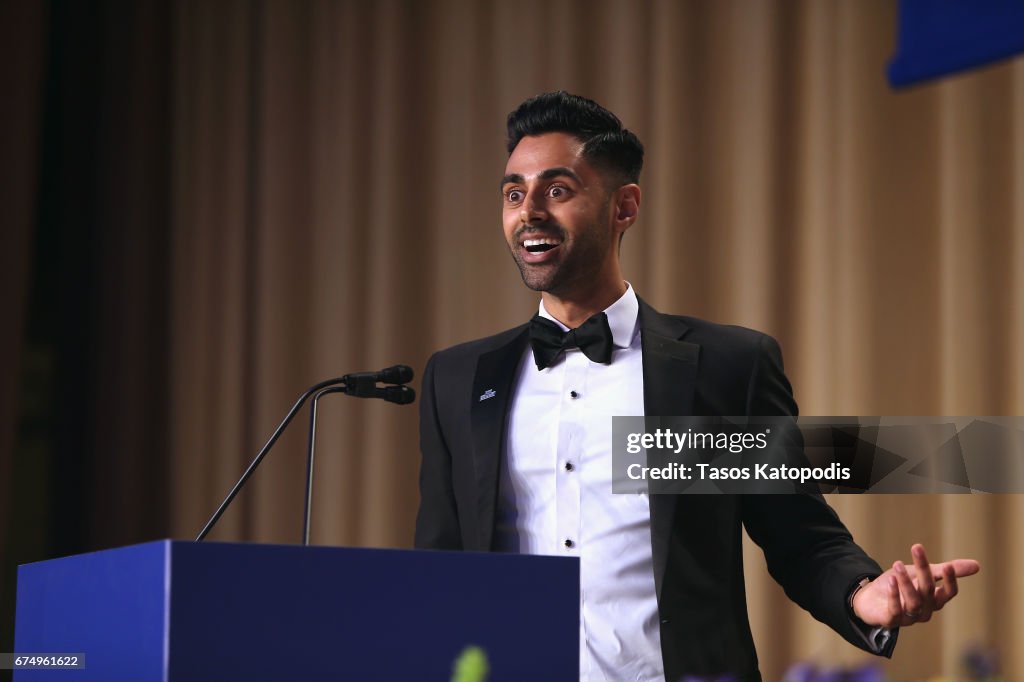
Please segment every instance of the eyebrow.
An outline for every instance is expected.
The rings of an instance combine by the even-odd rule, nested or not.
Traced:
[[[578,175],[571,169],[567,167],[555,167],[544,170],[538,175],[538,179],[543,180],[549,180],[558,177],[567,177],[582,185],[582,181]],[[505,175],[501,181],[501,188],[507,184],[512,183],[524,183],[525,179],[523,175],[516,173]]]

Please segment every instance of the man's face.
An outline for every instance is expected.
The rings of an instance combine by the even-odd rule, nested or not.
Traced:
[[[509,158],[502,183],[504,234],[526,285],[531,289],[565,297],[599,285],[600,278],[616,263],[618,234],[613,227],[609,192],[602,174],[582,157],[582,142],[564,132],[522,138]]]

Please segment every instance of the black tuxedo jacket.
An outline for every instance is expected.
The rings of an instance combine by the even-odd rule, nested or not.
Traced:
[[[740,534],[743,527],[764,552],[769,571],[791,599],[859,647],[879,654],[868,640],[865,627],[850,616],[846,603],[849,593],[861,578],[880,575],[880,567],[857,546],[832,509],[818,495],[651,495],[650,502],[652,548],[665,676],[671,682],[685,676],[730,673],[739,680],[761,680],[746,610]],[[431,358],[423,376],[421,408],[421,501],[414,544],[421,548],[492,551],[500,464],[506,444],[506,425],[518,366],[528,344],[528,324],[495,335],[440,351]],[[796,415],[797,407],[783,370],[779,348],[774,339],[752,330],[659,313],[641,300],[640,314],[645,414],[656,416],[757,416]],[[489,390],[495,396],[479,400]]]

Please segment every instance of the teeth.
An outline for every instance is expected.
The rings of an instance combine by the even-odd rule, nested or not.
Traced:
[[[527,239],[523,241],[523,247],[532,247],[545,245],[556,246],[561,242],[555,239],[542,238],[540,239]]]

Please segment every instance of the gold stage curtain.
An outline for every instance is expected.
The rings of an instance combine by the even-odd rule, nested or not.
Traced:
[[[431,351],[519,324],[533,315],[537,297],[523,287],[500,235],[498,182],[504,167],[504,116],[525,97],[560,88],[593,97],[617,113],[647,146],[642,216],[623,244],[624,272],[641,295],[658,308],[761,329],[779,338],[804,415],[1010,415],[1024,412],[1024,68],[1021,58],[897,93],[886,86],[885,65],[894,48],[895,3],[853,0],[840,2],[535,0],[533,1],[180,2],[173,5],[171,314],[169,366],[172,534],[192,537],[301,390],[330,375],[406,362],[421,372]],[[862,545],[884,564],[908,557],[911,542],[924,541],[932,557],[977,556],[985,568],[934,623],[904,631],[888,671],[898,680],[956,675],[958,651],[973,641],[999,647],[1009,680],[1024,677],[1024,504],[1020,496],[905,496],[832,499]],[[335,396],[323,401],[312,531],[317,544],[408,547],[417,506],[417,410]],[[294,543],[300,535],[305,425],[297,422],[214,533],[214,539]],[[766,680],[775,680],[796,659],[851,663],[865,657],[787,602],[750,547],[748,585],[752,622]]]

